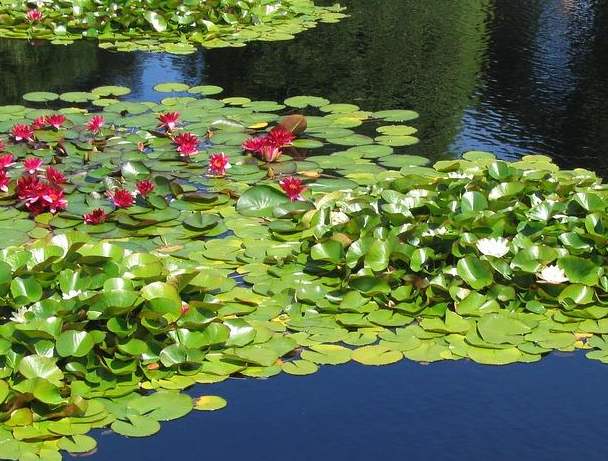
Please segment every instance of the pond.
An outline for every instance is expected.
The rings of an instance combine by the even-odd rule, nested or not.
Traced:
[[[80,42],[65,48],[0,39],[0,104],[17,103],[25,92],[87,90],[99,85],[126,85],[134,90],[128,98],[159,100],[152,86],[163,81],[221,85],[227,96],[243,96],[278,101],[293,95],[313,94],[338,102],[352,102],[367,110],[408,107],[422,114],[415,122],[421,141],[408,152],[437,159],[453,158],[468,150],[490,151],[507,160],[528,152],[550,155],[560,166],[589,168],[605,175],[608,170],[606,129],[608,98],[608,16],[602,0],[342,0],[352,17],[337,24],[325,24],[285,42],[253,42],[242,48],[211,50],[185,56],[139,53],[116,53],[99,49],[94,43]],[[143,460],[197,460],[202,458],[264,460],[286,457],[293,460],[436,459],[554,460],[582,457],[588,460],[606,459],[601,447],[608,433],[602,425],[608,406],[602,398],[606,367],[579,354],[554,354],[539,363],[492,367],[448,361],[427,366],[406,362],[378,369],[354,364],[324,368],[310,377],[279,376],[268,380],[233,380],[209,386],[210,392],[226,397],[230,405],[223,412],[198,414],[165,424],[157,436],[136,440],[98,432],[99,451],[88,459]]]
[[[114,53],[97,48],[95,43],[78,42],[68,47],[44,45],[33,47],[21,40],[0,40],[0,105],[19,101],[22,94],[36,90],[70,91],[108,84],[122,84],[134,89],[132,99],[157,98],[151,88],[160,81],[178,80],[194,85],[206,82],[224,87],[227,95],[279,100],[297,94],[317,94],[334,101],[351,101],[366,110],[408,107],[423,115],[416,123],[422,140],[415,151],[435,158],[457,155],[467,150],[487,150],[511,159],[523,153],[541,153],[553,156],[562,167],[587,167],[603,173],[608,166],[603,154],[608,143],[606,132],[608,79],[605,56],[608,51],[607,13],[599,0],[568,1],[564,0],[529,1],[525,0],[437,0],[431,4],[422,0],[351,0],[344,2],[352,17],[337,24],[323,24],[286,42],[251,42],[244,48],[218,49],[185,56],[138,53]],[[370,7],[378,14],[368,14]]]

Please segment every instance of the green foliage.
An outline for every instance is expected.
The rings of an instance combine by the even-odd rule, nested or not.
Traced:
[[[161,51],[177,54],[188,54],[196,51],[196,46],[212,47],[243,46],[245,42],[253,40],[290,40],[293,35],[314,26],[317,21],[336,22],[344,17],[341,6],[318,7],[310,0],[285,0],[273,3],[263,0],[232,0],[193,2],[180,2],[128,0],[119,2],[108,0],[89,2],[76,1],[44,2],[38,11],[43,16],[34,20],[26,17],[30,7],[27,1],[0,0],[0,37],[48,39],[57,44],[68,44],[79,39],[97,39],[101,47],[125,51],[143,50],[148,51]]]
[[[11,181],[0,197],[0,227],[3,233],[0,254],[0,458],[34,457],[59,460],[61,450],[79,453],[94,449],[95,441],[86,435],[93,428],[107,427],[129,437],[145,437],[161,430],[161,422],[184,416],[192,410],[218,410],[227,404],[221,397],[204,396],[194,400],[180,390],[237,376],[267,378],[283,372],[298,376],[352,361],[365,365],[387,365],[406,359],[421,362],[463,359],[494,365],[537,361],[551,351],[589,350],[587,357],[608,362],[607,189],[593,173],[584,170],[562,171],[544,156],[527,156],[511,164],[479,151],[427,167],[425,159],[382,137],[372,138],[354,129],[363,124],[389,136],[413,136],[414,128],[394,122],[414,115],[406,111],[364,112],[359,107],[306,97],[287,100],[291,107],[312,108],[313,114],[301,119],[297,145],[286,149],[279,162],[267,164],[242,151],[240,142],[280,122],[283,105],[271,101],[201,98],[216,89],[190,89],[191,98],[168,97],[159,104],[120,101],[128,89],[106,88],[68,97],[87,107],[60,109],[68,119],[60,129],[36,129],[34,142],[5,142],[19,164],[7,168]],[[65,173],[66,211],[30,216],[15,193],[14,180],[21,175],[21,160],[35,155]],[[200,136],[200,154],[181,161],[168,133],[158,128],[157,114],[179,110],[182,119],[176,133],[188,130]],[[151,179],[157,188],[130,208],[116,210],[103,194],[114,187],[131,189],[139,179]],[[50,110],[13,106],[1,108],[0,132],[7,133],[16,122],[30,122]],[[281,191],[276,181],[290,175],[306,181],[305,200],[290,202]],[[112,101],[100,109],[107,125],[94,137],[82,128],[100,96]],[[233,166],[223,178],[208,173],[209,154],[223,150]],[[83,224],[82,214],[101,207],[110,214],[105,224]],[[162,92],[184,91],[183,86],[174,83],[157,87]],[[51,97],[39,94],[26,98],[36,104]]]

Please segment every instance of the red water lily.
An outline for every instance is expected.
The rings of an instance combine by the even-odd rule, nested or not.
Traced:
[[[45,116],[40,116],[36,118],[35,118],[31,125],[32,129],[36,130],[44,128],[48,126],[47,117]]]
[[[39,22],[43,20],[44,16],[42,12],[40,10],[36,9],[30,9],[32,10],[28,10],[25,16],[26,20],[31,23]]]
[[[194,134],[189,132],[184,132],[173,138],[173,142],[177,145],[176,151],[183,157],[189,157],[198,154],[199,141],[198,137]]]
[[[36,176],[30,175],[24,175],[18,179],[16,189],[17,195],[20,200],[30,200],[38,198],[42,191],[43,183]]]
[[[0,156],[0,169],[4,169],[15,164],[15,159],[13,155],[9,153],[4,155]]]
[[[158,118],[160,123],[159,122],[159,127],[165,128],[168,131],[175,129],[180,118],[180,112],[168,112],[166,113],[161,113]]]
[[[265,135],[250,138],[243,142],[242,147],[245,150],[255,154],[258,157],[268,162],[275,162],[282,154],[282,148],[291,145],[295,137],[292,132],[281,126],[277,126]]]
[[[98,134],[101,130],[101,129],[104,125],[105,121],[104,117],[99,115],[95,115],[88,121],[86,125],[86,129],[90,132],[94,134]]]
[[[10,182],[10,179],[7,174],[6,170],[0,169],[0,191],[5,192],[9,191],[8,190],[8,186]]]
[[[267,144],[266,136],[259,136],[257,137],[252,137],[248,139],[242,143],[242,148],[247,151],[254,153],[261,153],[262,148]]]
[[[64,175],[59,171],[51,166],[50,166],[46,168],[45,174],[48,181],[52,184],[58,185],[62,184],[66,182],[66,179]]]
[[[39,158],[33,157],[32,157],[25,159],[23,162],[24,170],[31,175],[35,173],[41,166],[43,162],[43,160]]]
[[[67,201],[64,196],[64,192],[60,186],[45,183],[37,177],[33,175],[23,175],[17,182],[16,190],[18,198],[25,202],[25,206],[32,214],[36,215],[48,211],[54,213],[67,207]]]
[[[155,188],[155,184],[151,181],[146,179],[147,180],[143,180],[137,181],[136,186],[138,192],[142,197],[146,198]]]
[[[222,152],[218,153],[210,154],[209,161],[209,165],[208,170],[209,174],[216,176],[224,176],[227,169],[231,168],[231,164],[229,162],[229,158]]]
[[[288,177],[279,181],[279,185],[291,201],[303,200],[302,193],[306,188],[300,179],[292,177]]]
[[[52,114],[54,115],[47,116],[46,119],[46,123],[56,129],[58,129],[62,127],[66,120],[66,117],[60,114]]]
[[[271,144],[267,144],[262,147],[260,154],[261,158],[269,163],[277,160],[283,154],[280,148]]]
[[[284,147],[291,145],[295,137],[292,132],[279,125],[275,127],[268,133],[267,138],[268,138],[267,142],[279,148]]]
[[[121,208],[128,208],[132,206],[135,201],[134,197],[132,193],[126,189],[117,189],[111,192],[107,192],[107,195],[111,200],[116,207]]]
[[[83,214],[83,219],[84,223],[94,225],[100,224],[106,221],[108,216],[106,212],[101,208],[96,208],[92,212]]]
[[[64,191],[59,187],[48,185],[46,185],[44,191],[42,198],[44,205],[44,212],[48,209],[51,213],[55,213],[60,210],[64,210],[67,206],[67,201],[64,197]]]
[[[30,125],[22,124],[15,124],[11,129],[10,134],[15,142],[26,141],[32,141],[34,134],[34,130]]]

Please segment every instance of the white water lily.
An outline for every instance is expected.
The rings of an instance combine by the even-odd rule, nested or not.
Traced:
[[[554,284],[560,284],[569,281],[563,270],[556,265],[551,265],[543,268],[539,275],[539,282],[543,283]]]
[[[68,300],[76,297],[83,293],[82,292],[81,290],[70,290],[62,296],[64,300]]]
[[[476,245],[478,249],[482,254],[495,257],[500,258],[507,254],[509,251],[508,240],[499,236],[498,238],[484,238],[477,241]]]
[[[13,313],[9,320],[10,320],[17,323],[25,323],[29,320],[24,316],[29,312],[31,312],[30,308],[24,307],[20,307],[17,311],[13,312]]]

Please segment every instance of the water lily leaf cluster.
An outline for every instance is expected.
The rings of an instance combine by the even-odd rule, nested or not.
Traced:
[[[41,39],[64,45],[79,39],[97,39],[101,47],[123,51],[160,51],[177,54],[193,53],[197,46],[212,47],[242,46],[250,40],[274,41],[291,39],[297,33],[313,27],[319,22],[336,22],[343,18],[342,8],[338,5],[322,7],[316,6],[312,0],[279,0],[275,1],[255,0],[232,0],[193,2],[144,1],[139,0],[82,2],[78,1],[40,1],[35,8],[32,3],[20,0],[0,0],[0,37],[23,39]]]
[[[416,143],[415,111],[392,109],[373,113],[316,96],[295,96],[281,102],[219,96],[219,86],[191,87],[173,81],[155,88],[167,96],[158,103],[126,100],[128,87],[102,87],[79,93],[36,92],[25,95],[26,105],[0,106],[0,162],[4,187],[0,192],[0,376],[0,459],[61,459],[62,451],[77,453],[96,449],[90,430],[103,427],[133,438],[158,433],[162,422],[184,416],[192,410],[213,411],[227,406],[221,396],[195,395],[197,387],[236,376],[263,379],[282,373],[300,376],[353,361],[368,366],[388,365],[406,359],[418,362],[465,359],[492,365],[537,361],[552,351],[586,350],[589,358],[608,361],[608,282],[606,262],[608,192],[597,175],[585,170],[561,170],[545,156],[527,156],[516,162],[504,162],[485,152],[467,152],[462,159],[435,162],[409,152]],[[280,153],[267,157],[247,149],[282,137]],[[27,178],[40,176],[44,193],[29,196]]]

